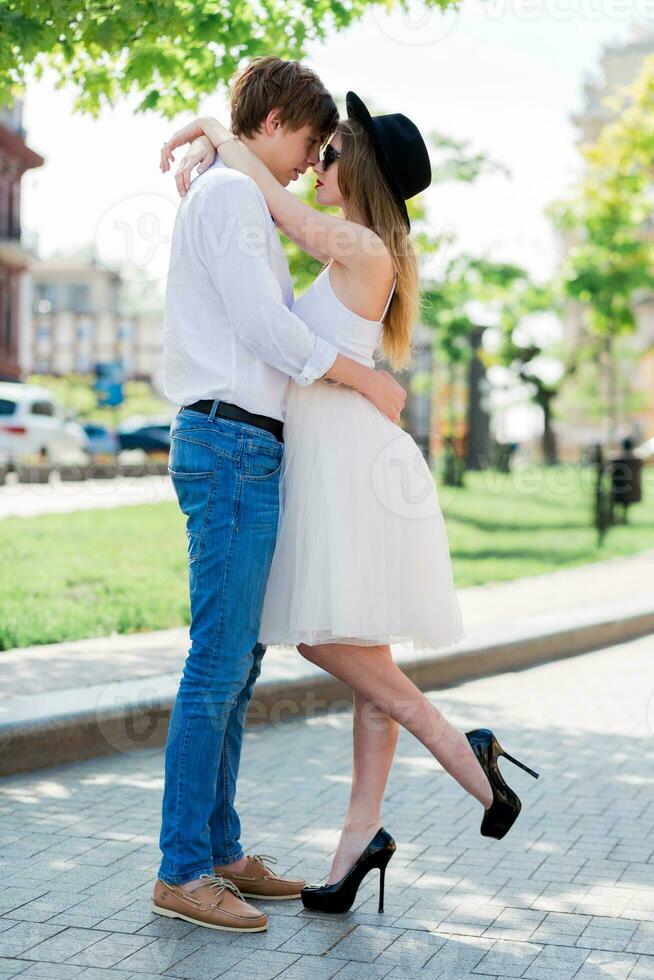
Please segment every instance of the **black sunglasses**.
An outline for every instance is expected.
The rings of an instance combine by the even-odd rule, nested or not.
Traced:
[[[325,146],[321,160],[324,172],[331,166],[331,164],[341,158],[341,153],[334,148],[331,142]]]

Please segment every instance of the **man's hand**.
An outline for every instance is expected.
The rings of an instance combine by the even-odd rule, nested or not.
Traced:
[[[332,365],[319,380],[335,382],[357,391],[369,399],[375,407],[396,424],[400,423],[400,415],[408,394],[387,371],[374,369],[338,352]]]
[[[374,405],[394,423],[399,424],[400,418],[407,396],[406,390],[385,370],[375,370],[370,372],[370,378],[365,392],[363,392]]]

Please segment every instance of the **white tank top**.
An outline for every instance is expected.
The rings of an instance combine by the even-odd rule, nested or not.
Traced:
[[[292,306],[292,311],[303,320],[313,332],[332,343],[341,353],[370,367],[376,367],[373,355],[381,340],[384,319],[392,299],[397,279],[396,275],[380,321],[373,321],[365,318],[347,308],[336,295],[331,284],[329,273],[331,263],[322,270],[311,284]]]

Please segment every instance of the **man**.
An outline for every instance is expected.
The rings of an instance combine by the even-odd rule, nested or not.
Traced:
[[[186,516],[191,613],[190,646],[168,730],[160,844],[163,856],[153,894],[153,911],[212,928],[243,932],[266,930],[267,917],[242,898],[298,898],[305,881],[276,876],[257,855],[246,855],[240,841],[240,824],[234,801],[246,712],[265,650],[257,641],[261,610],[277,532],[286,393],[290,380],[307,385],[323,377],[357,389],[396,422],[407,394],[386,372],[372,370],[342,355],[290,311],[294,292],[282,245],[262,194],[251,179],[225,166],[218,156],[211,167],[193,182],[179,209],[173,233],[167,289],[164,343],[164,381],[166,396],[181,407],[172,425],[169,469],[181,509]],[[256,59],[237,77],[231,93],[232,130],[264,161],[284,187],[317,162],[320,147],[335,129],[338,117],[337,106],[316,75],[300,63],[268,57]]]

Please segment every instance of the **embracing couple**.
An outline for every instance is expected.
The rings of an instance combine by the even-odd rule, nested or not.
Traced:
[[[415,124],[402,113],[372,116],[356,94],[347,93],[347,118],[339,118],[336,104],[315,73],[296,61],[257,58],[236,76],[231,87],[231,129],[205,117],[179,130],[161,150],[161,170],[168,171],[175,147],[191,144],[175,176],[182,198],[174,228],[166,295],[164,374],[166,396],[180,407],[171,427],[170,474],[186,524],[191,613],[190,646],[169,724],[160,841],[162,858],[153,892],[153,911],[211,928],[248,933],[267,929],[267,916],[248,900],[301,899],[308,909],[340,913],[351,907],[361,881],[372,868],[380,871],[380,911],[386,867],[396,844],[381,824],[382,802],[401,724],[409,731],[484,809],[480,833],[501,839],[519,814],[520,800],[502,779],[496,762],[503,749],[488,728],[456,730],[394,663],[390,643],[412,641],[416,649],[448,646],[464,636],[444,524],[432,475],[413,438],[398,425],[406,394],[389,373],[374,368],[378,349],[396,370],[410,363],[411,331],[419,309],[418,274],[405,202],[431,184],[428,150]],[[245,852],[234,802],[246,711],[268,644],[296,645],[299,654],[352,687],[354,703],[353,772],[349,807],[326,883],[318,885],[275,873],[264,856]],[[324,267],[297,301],[278,229]],[[311,167],[316,175],[315,207],[305,204],[285,188]]]

